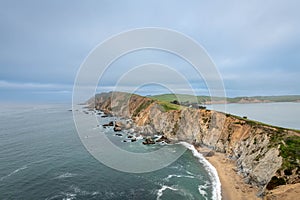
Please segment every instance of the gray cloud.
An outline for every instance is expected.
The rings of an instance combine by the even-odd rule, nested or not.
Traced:
[[[193,38],[207,49],[224,79],[226,88],[232,96],[247,94],[262,95],[266,93],[277,94],[285,94],[300,93],[298,77],[300,70],[300,15],[298,11],[300,2],[295,0],[283,1],[212,1],[208,2],[195,0],[181,2],[169,1],[105,1],[100,1],[5,1],[1,3],[0,12],[0,43],[0,64],[1,70],[0,79],[9,83],[16,83],[29,86],[34,83],[57,86],[58,85],[72,85],[78,69],[83,60],[96,45],[112,35],[133,28],[154,26],[170,28],[184,33]],[[172,66],[187,77],[201,94],[205,88],[202,79],[187,65],[183,62],[165,55],[149,55],[143,54],[144,58],[139,55],[133,56],[116,64],[116,68],[109,73],[116,74],[124,73],[130,64],[143,64],[139,62],[159,60]],[[104,87],[113,88],[115,81],[114,75],[107,75]],[[2,81],[0,91],[4,92],[5,85]],[[12,87],[8,84],[5,91]],[[40,87],[41,93],[44,88]]]

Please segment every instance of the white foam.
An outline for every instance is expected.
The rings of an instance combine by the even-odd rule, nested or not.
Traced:
[[[135,138],[138,140],[142,140],[143,138],[142,134],[141,136],[140,134],[139,136]]]
[[[200,185],[198,186],[198,190],[199,192],[202,196],[203,197],[207,200],[207,194],[206,189],[208,188],[208,184],[206,182],[204,185]]]
[[[83,190],[78,187],[79,186],[71,185],[70,187],[75,193],[76,194],[77,194],[85,196],[91,195],[93,196],[99,194],[99,192],[95,191],[92,192]]]
[[[184,142],[180,142],[180,144],[181,144],[187,148],[192,151],[193,155],[198,158],[199,162],[202,163],[205,168],[210,176],[212,182],[213,188],[212,195],[212,199],[216,200],[220,200],[222,199],[221,192],[221,184],[217,171],[214,166],[211,165],[204,157],[204,156],[197,151],[194,146],[188,143]]]
[[[191,172],[187,170],[186,169],[186,173],[190,175],[194,175],[192,176],[196,175]]]
[[[178,189],[168,186],[164,185],[162,185],[162,188],[158,190],[157,195],[157,200],[160,200],[160,198],[163,194],[163,191],[166,191],[164,190],[169,189],[173,191],[177,191]]]
[[[23,165],[23,166],[15,170],[7,175],[0,178],[0,181],[4,180],[4,179],[9,177],[19,172],[28,168],[28,166],[27,165]]]
[[[62,174],[54,178],[56,179],[60,179],[73,177],[77,175],[78,174],[75,174],[67,172],[67,173]]]
[[[196,178],[194,176],[186,175],[182,175],[170,174],[172,175],[167,175],[169,176],[163,179],[167,181],[170,179],[174,177],[179,178]]]
[[[76,196],[78,195],[71,193],[64,193],[62,194],[67,196],[62,199],[64,200],[71,200],[76,199]]]

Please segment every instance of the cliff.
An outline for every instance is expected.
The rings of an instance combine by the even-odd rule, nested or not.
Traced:
[[[92,107],[117,116],[131,118],[136,125],[136,130],[146,135],[157,134],[163,135],[173,142],[184,141],[198,145],[203,145],[222,153],[236,161],[238,172],[242,174],[246,183],[259,187],[263,193],[266,189],[270,190],[279,185],[300,183],[300,133],[296,131],[268,125],[224,113],[210,110],[189,108],[155,100],[145,97],[118,92],[113,93],[102,93],[89,100],[88,104]]]

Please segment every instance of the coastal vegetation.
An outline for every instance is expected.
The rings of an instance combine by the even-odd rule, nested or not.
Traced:
[[[253,103],[258,102],[256,103],[263,102],[300,102],[300,95],[295,95],[273,96],[258,96],[246,97],[248,96],[240,97],[221,97],[199,96],[195,96],[187,94],[162,94],[160,95],[148,96],[149,98],[162,101],[171,102],[176,100],[182,102],[197,103],[201,104],[222,103]]]
[[[180,103],[196,97],[187,95],[164,95],[148,97],[144,97],[137,95],[130,96],[130,102],[123,105],[122,100],[129,94],[116,92],[111,99],[112,93],[108,93],[97,95],[95,99],[90,100],[88,103],[92,107],[105,112],[110,112],[112,103],[119,109],[113,114],[117,116],[131,118],[137,126],[136,129],[142,133],[148,135],[162,134],[168,141],[174,142],[183,141],[198,145],[208,147],[218,152],[222,153],[236,162],[237,171],[244,177],[246,183],[260,188],[260,195],[265,193],[265,189],[271,190],[282,184],[292,184],[300,182],[300,131],[270,125],[249,119],[245,116],[237,116],[212,110],[205,109],[205,107],[194,107],[190,104]],[[127,109],[123,109],[129,105],[129,112],[122,112]],[[289,100],[295,100],[294,97]]]

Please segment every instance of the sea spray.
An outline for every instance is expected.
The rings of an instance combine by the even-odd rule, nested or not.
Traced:
[[[193,155],[198,158],[199,162],[202,163],[205,168],[210,176],[213,186],[212,199],[216,200],[220,200],[222,199],[221,192],[221,184],[217,171],[214,166],[213,166],[205,159],[203,155],[196,150],[194,146],[186,142],[179,142],[179,144],[181,144],[187,148],[192,151]]]

